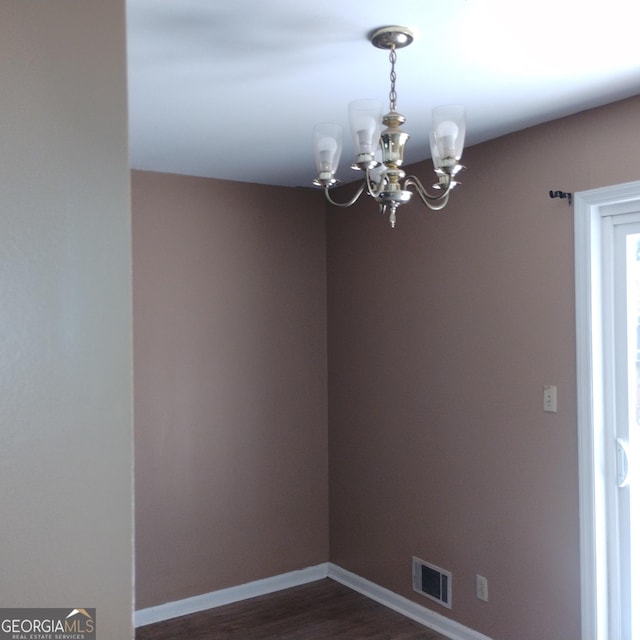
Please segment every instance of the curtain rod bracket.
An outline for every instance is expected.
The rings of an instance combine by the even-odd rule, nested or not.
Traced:
[[[558,190],[556,191],[550,190],[549,193],[550,198],[557,198],[566,199],[568,200],[568,204],[571,205],[572,203],[572,193],[560,191]]]

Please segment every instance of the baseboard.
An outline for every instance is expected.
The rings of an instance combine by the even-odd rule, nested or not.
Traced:
[[[284,589],[301,585],[328,577],[328,562],[318,565],[299,570],[204,594],[135,611],[135,626],[138,627],[205,610],[278,591]]]
[[[414,602],[344,569],[332,563],[329,563],[328,577],[397,612],[453,640],[490,640],[492,639]]]
[[[135,626],[138,627],[248,599],[316,581],[328,577],[397,612],[453,640],[490,640],[492,639],[376,584],[344,569],[332,563],[324,563],[318,565],[189,598],[135,611]]]

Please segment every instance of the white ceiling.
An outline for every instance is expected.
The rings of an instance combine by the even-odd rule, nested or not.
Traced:
[[[315,174],[311,141],[313,124],[322,121],[340,122],[348,133],[347,103],[356,98],[379,98],[386,103],[389,90],[389,52],[372,47],[366,36],[375,28],[393,24],[411,27],[416,37],[411,46],[398,52],[397,71],[398,109],[408,118],[404,129],[411,134],[404,159],[409,163],[427,158],[431,108],[440,104],[464,103],[468,110],[467,146],[542,122],[640,93],[640,0],[425,0],[127,0],[131,164],[134,168],[287,186],[310,186]],[[347,132],[339,177],[347,182],[359,176],[348,168],[353,156]]]

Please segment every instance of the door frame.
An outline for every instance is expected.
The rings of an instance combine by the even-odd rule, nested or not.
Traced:
[[[640,209],[640,181],[575,193],[574,202],[574,231],[576,306],[577,418],[578,426],[581,595],[581,614],[582,640],[614,640],[610,636],[610,627],[614,617],[610,604],[610,575],[614,568],[609,558],[607,543],[607,504],[610,499],[609,490],[604,480],[607,463],[605,452],[607,445],[604,430],[607,407],[606,398],[610,381],[602,374],[609,351],[603,340],[610,318],[603,315],[603,299],[610,289],[607,282],[606,256],[611,227],[610,216],[623,215]]]

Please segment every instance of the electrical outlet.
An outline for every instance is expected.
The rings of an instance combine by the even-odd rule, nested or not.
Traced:
[[[484,602],[488,602],[488,581],[486,577],[480,575],[476,575],[476,597]]]
[[[543,385],[543,408],[544,412],[557,413],[557,387],[554,385]]]

